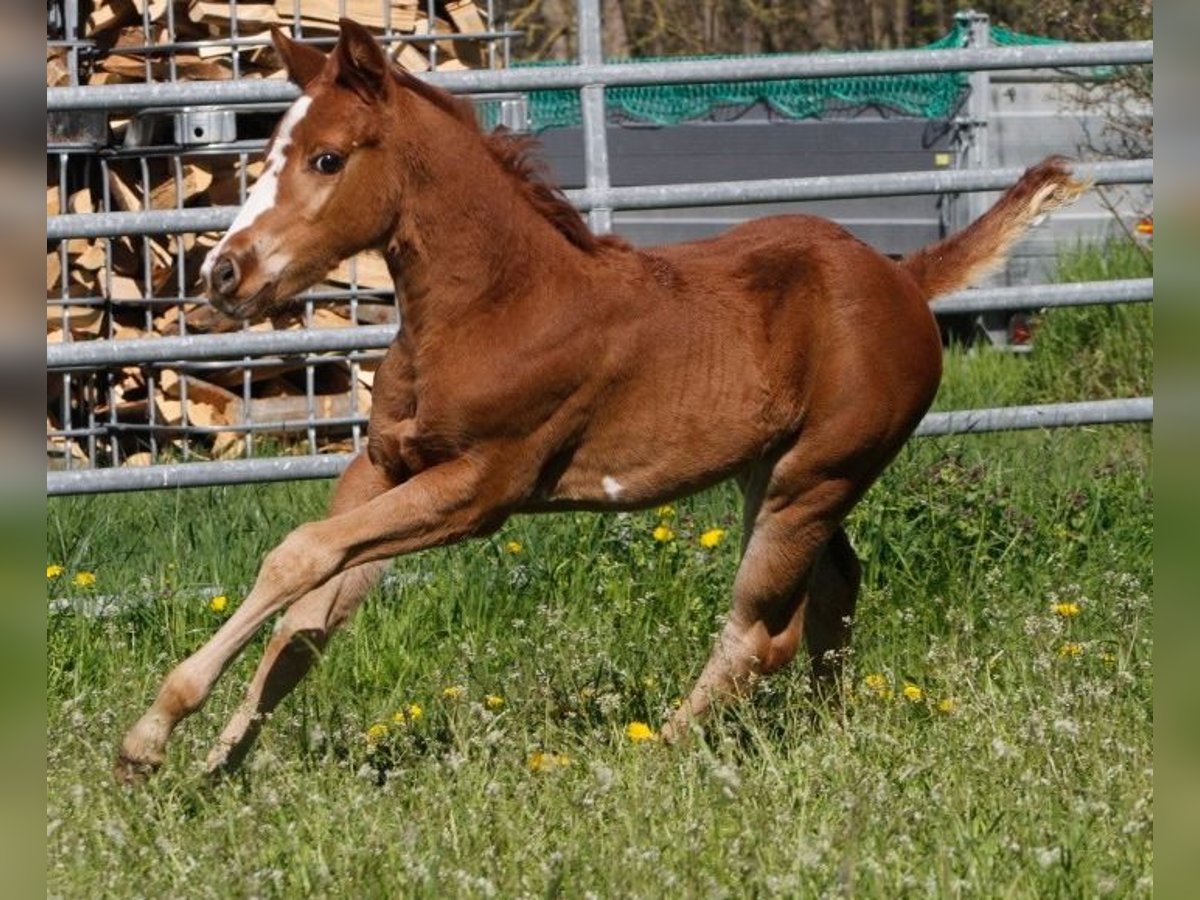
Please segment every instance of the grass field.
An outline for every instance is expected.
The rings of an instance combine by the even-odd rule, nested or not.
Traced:
[[[109,778],[116,743],[171,665],[206,639],[249,588],[260,556],[301,520],[321,514],[328,485],[300,484],[61,499],[50,504],[47,549],[49,598],[70,601],[49,617],[48,893],[52,896],[821,896],[1139,896],[1152,892],[1151,452],[1148,428],[1116,427],[913,441],[853,515],[850,529],[866,571],[842,713],[810,703],[802,666],[765,682],[751,700],[710,721],[703,738],[679,749],[629,737],[632,722],[657,726],[695,678],[727,609],[739,541],[738,494],[727,487],[642,515],[517,518],[490,540],[402,559],[306,682],[272,719],[243,775],[213,787],[199,775],[203,756],[257,661],[257,643],[227,675],[206,707],[180,730],[163,773],[143,790],[118,789]],[[1150,393],[1150,308],[1066,310],[1046,316],[1029,356],[951,350],[940,409]],[[1063,260],[1073,275],[1139,275],[1140,257],[1116,247]],[[725,530],[715,547],[701,546],[700,534]]]

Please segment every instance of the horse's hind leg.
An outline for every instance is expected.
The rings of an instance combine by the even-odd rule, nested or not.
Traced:
[[[861,582],[861,566],[844,528],[839,527],[826,545],[816,563],[809,581],[807,598],[798,612],[803,615],[802,628],[811,663],[814,688],[819,693],[828,693],[836,688],[844,666],[844,652],[850,643],[852,622]]]
[[[681,736],[718,698],[741,696],[756,677],[773,673],[793,659],[806,632],[818,679],[827,680],[837,672],[836,653],[850,637],[846,618],[852,613],[858,587],[858,564],[840,523],[890,458],[898,442],[885,439],[872,443],[868,429],[863,443],[845,442],[837,458],[829,459],[828,448],[839,443],[812,433],[781,457],[769,471],[756,470],[743,480],[748,535],[734,586],[733,607],[721,635],[692,692],[665,727],[663,736],[670,741]]]
[[[273,636],[244,701],[222,735],[208,762],[211,768],[240,761],[258,733],[262,715],[269,711],[294,687],[312,665],[314,655],[323,646],[333,628],[348,618],[369,590],[387,562],[372,562],[338,573],[291,605]],[[167,676],[153,704],[123,739],[115,773],[119,780],[128,781],[147,775],[161,764],[167,739],[177,723],[200,707],[217,677],[276,608],[265,604],[254,604],[249,597],[204,649],[217,651],[221,658],[217,669],[200,662],[200,653],[183,662]],[[355,459],[340,478],[331,501],[331,516],[353,509],[394,486],[363,454]]]

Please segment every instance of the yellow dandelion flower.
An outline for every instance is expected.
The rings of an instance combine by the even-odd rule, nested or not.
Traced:
[[[726,534],[725,529],[713,528],[706,531],[700,536],[699,541],[702,547],[711,549],[719,545],[723,540]]]
[[[955,701],[951,698],[943,698],[937,703],[936,707],[939,712],[948,714],[953,712],[955,708]]]
[[[63,566],[55,564],[51,564],[46,566],[46,575],[47,579],[54,579],[58,578],[63,574],[65,570]]]
[[[1061,602],[1053,605],[1052,609],[1054,614],[1064,618],[1068,618],[1078,616],[1081,611],[1079,604],[1072,602]]]
[[[519,541],[511,540],[505,543],[504,548],[506,552],[512,555],[517,555],[523,553],[523,546]]]
[[[398,710],[393,715],[392,720],[394,725],[401,726],[406,724],[407,719],[403,710]]]
[[[96,575],[88,571],[81,571],[76,574],[71,582],[77,587],[86,588],[94,586],[96,579]]]
[[[908,700],[915,703],[920,701],[923,696],[923,690],[918,686],[909,682],[905,682],[902,688],[902,695]]]
[[[501,696],[494,694],[487,694],[484,699],[485,706],[490,710],[499,710],[504,706],[505,702]]]
[[[457,700],[462,698],[466,692],[462,686],[456,685],[452,685],[443,689],[442,694],[443,698],[451,700]]]
[[[656,514],[662,519],[673,519],[676,515],[676,511],[673,505],[669,504],[665,504],[657,507]]]
[[[380,722],[371,725],[366,732],[366,739],[368,744],[374,746],[386,739],[389,733],[389,727],[385,724]]]
[[[654,529],[652,534],[655,541],[662,543],[670,541],[676,536],[673,530],[664,524],[661,524]]]
[[[543,751],[539,751],[529,755],[528,766],[533,772],[548,772],[560,768],[564,768],[572,764],[569,755]]]
[[[224,612],[228,605],[228,599],[226,595],[218,595],[211,598],[208,605],[210,610],[214,613],[219,614]]]
[[[409,717],[412,722],[415,722],[419,720],[423,717],[423,709],[419,704],[413,703],[408,706],[407,711]]]
[[[878,698],[885,700],[890,700],[893,696],[893,692],[889,685],[888,679],[883,674],[877,673],[871,673],[864,677],[864,686],[868,692]]]
[[[627,736],[632,742],[656,741],[658,738],[658,734],[644,722],[636,721],[629,723],[625,730]]]
[[[1067,642],[1060,647],[1058,652],[1061,657],[1068,658],[1073,658],[1082,655],[1084,649],[1082,644],[1074,642]]]

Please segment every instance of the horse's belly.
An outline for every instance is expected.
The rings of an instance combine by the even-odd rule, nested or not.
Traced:
[[[550,504],[594,508],[636,509],[654,505],[697,491],[728,478],[765,450],[764,436],[747,415],[743,422],[715,423],[706,428],[634,428],[585,440],[575,451],[565,469],[551,480],[542,498]]]

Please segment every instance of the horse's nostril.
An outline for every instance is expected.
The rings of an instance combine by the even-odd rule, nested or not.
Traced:
[[[211,283],[213,290],[222,295],[228,295],[233,293],[240,280],[240,274],[237,265],[230,256],[222,256],[216,262],[212,270]]]

